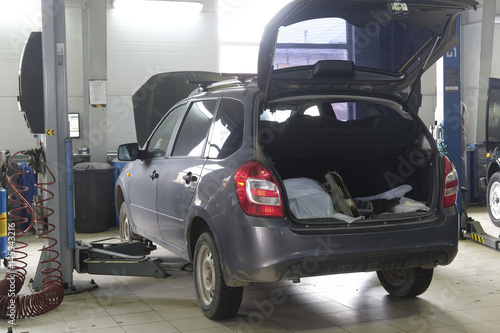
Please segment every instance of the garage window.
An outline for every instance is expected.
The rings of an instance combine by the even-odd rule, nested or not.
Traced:
[[[356,26],[353,18],[346,16],[346,18],[334,17],[313,19],[299,22],[280,28],[275,51],[274,66],[275,70],[293,67],[313,65],[322,60],[352,61],[356,66],[374,70],[381,70],[399,74],[407,70],[416,59],[415,55],[425,49],[431,48],[433,35],[431,31],[410,21],[389,21],[381,23],[375,22],[371,25],[363,26]]]
[[[259,47],[264,28],[271,18],[284,6],[292,0],[247,0],[243,1],[239,0],[218,0],[218,22],[219,58],[219,71],[227,73],[256,73]]]
[[[338,18],[325,18],[300,22],[280,29],[274,61],[274,69],[286,68],[291,66],[314,65],[317,61],[324,60],[347,60],[351,58],[349,47],[349,42],[352,37],[352,30],[351,26],[347,25],[345,20]]]

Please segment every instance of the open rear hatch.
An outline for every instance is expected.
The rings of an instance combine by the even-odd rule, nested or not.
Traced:
[[[260,46],[258,68],[258,86],[265,94],[268,101],[289,96],[343,91],[352,93],[367,92],[387,95],[398,100],[407,100],[410,91],[409,87],[416,82],[421,74],[458,42],[456,35],[456,22],[459,12],[477,5],[477,1],[467,0],[444,0],[426,1],[420,0],[404,2],[397,1],[363,0],[296,0],[284,7],[266,26]]]
[[[284,7],[267,25],[260,47],[258,70],[258,85],[264,97],[259,124],[259,142],[265,155],[281,178],[286,193],[289,210],[297,220],[308,225],[323,225],[338,220],[350,223],[359,216],[365,216],[352,225],[394,225],[401,227],[402,220],[412,223],[434,223],[436,209],[440,204],[444,172],[443,161],[429,132],[417,115],[420,103],[409,103],[420,96],[418,87],[422,73],[444,54],[457,44],[456,23],[459,12],[478,4],[472,0],[401,1],[359,0],[296,0]],[[345,217],[331,215],[342,211]]]

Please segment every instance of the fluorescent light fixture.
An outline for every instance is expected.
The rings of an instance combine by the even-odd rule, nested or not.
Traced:
[[[178,14],[183,14],[198,13],[202,11],[204,6],[202,2],[196,1],[184,1],[162,0],[114,0],[115,8],[126,8],[130,10],[139,9],[143,9],[156,11],[157,10],[165,10],[171,13]]]
[[[500,15],[495,15],[495,24],[499,24],[500,22]]]
[[[186,1],[178,0],[146,0],[149,1],[156,1],[163,2],[167,4],[167,8],[177,11],[182,12],[198,13],[202,11],[204,6],[202,2],[185,0]]]

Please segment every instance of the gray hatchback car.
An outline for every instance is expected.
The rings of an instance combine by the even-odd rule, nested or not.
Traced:
[[[136,125],[141,121],[155,129],[138,132],[144,142],[119,146],[118,153],[120,160],[130,161],[121,173],[116,186],[116,205],[119,209],[122,234],[125,239],[146,238],[193,263],[196,294],[201,308],[206,316],[213,319],[233,316],[238,312],[244,287],[251,283],[290,280],[298,282],[305,277],[343,273],[375,271],[387,293],[397,297],[412,297],[422,293],[429,287],[435,266],[451,264],[457,252],[459,226],[456,199],[459,188],[457,175],[451,162],[438,151],[431,134],[418,116],[421,101],[420,78],[424,71],[456,44],[456,20],[460,12],[476,5],[472,0],[446,0],[395,2],[372,0],[295,0],[284,7],[266,27],[260,48],[257,76],[243,75],[228,81],[208,80],[187,83],[178,77],[200,78],[199,73],[168,73],[154,84],[147,84],[135,96]],[[171,107],[165,107],[170,91],[158,88],[175,78],[173,87],[200,85],[195,91]],[[145,104],[151,113],[141,116]]]

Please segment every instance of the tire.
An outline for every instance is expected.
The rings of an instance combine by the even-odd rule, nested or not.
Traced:
[[[495,226],[500,227],[500,171],[493,174],[488,183],[487,192],[487,203],[488,211],[490,218],[492,222]]]
[[[236,315],[241,304],[243,293],[243,287],[228,287],[224,280],[220,263],[220,259],[213,237],[209,232],[205,232],[199,238],[196,244],[193,266],[194,266],[195,288],[198,301],[200,307],[205,316],[210,319],[220,319],[232,317]]]
[[[433,273],[433,269],[425,269],[419,267],[415,268],[411,268],[394,270],[380,271],[376,271],[380,282],[386,291],[392,296],[400,298],[409,298],[417,296],[425,292],[428,288],[432,280]]]
[[[128,242],[132,242],[133,240],[142,239],[140,236],[133,233],[130,224],[130,222],[127,216],[127,210],[125,202],[123,202],[120,207],[119,215],[119,219],[120,237],[122,241]]]

